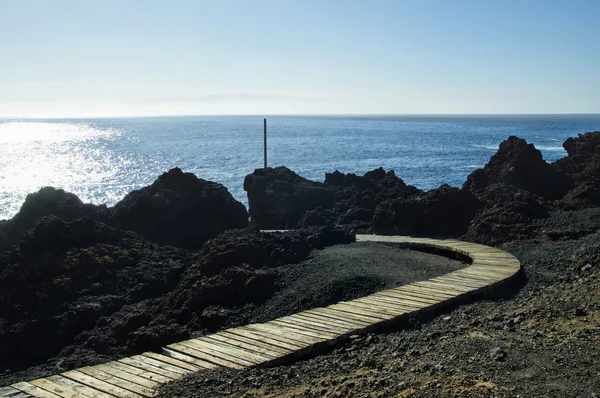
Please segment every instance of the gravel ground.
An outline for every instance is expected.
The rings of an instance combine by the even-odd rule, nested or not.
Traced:
[[[358,338],[323,355],[289,365],[266,369],[202,372],[163,387],[161,397],[371,397],[600,397],[600,231],[600,208],[576,212],[557,212],[537,225],[540,233],[532,240],[513,242],[502,247],[522,260],[524,272],[521,278],[495,293],[429,318],[409,321],[388,332]]]
[[[309,259],[301,263],[282,267],[280,271],[279,290],[273,297],[254,311],[251,322],[264,322],[311,308],[326,306],[344,300],[350,300],[368,295],[378,291],[420,280],[427,279],[453,271],[467,265],[458,261],[427,253],[371,242],[359,242],[351,244],[339,245],[313,251]]]

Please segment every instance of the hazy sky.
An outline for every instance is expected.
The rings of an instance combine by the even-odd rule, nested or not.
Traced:
[[[600,0],[508,0],[394,0],[390,1],[294,0],[131,1],[123,0],[0,0],[0,116],[72,116],[181,114],[339,114],[490,113],[599,113],[600,107]]]

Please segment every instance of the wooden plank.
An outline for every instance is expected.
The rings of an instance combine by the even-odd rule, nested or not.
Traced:
[[[197,371],[203,369],[207,369],[200,366],[192,364],[172,358],[165,355],[160,354],[152,352],[146,352],[141,355],[150,358],[169,364],[177,366],[180,368],[186,369],[190,371]]]
[[[363,322],[350,320],[347,319],[343,320],[336,319],[330,316],[325,315],[312,310],[310,310],[293,315],[297,317],[316,321],[321,323],[344,327],[350,330],[362,329],[365,325]]]
[[[349,308],[352,308],[352,311],[359,310],[369,314],[381,314],[387,317],[386,319],[394,318],[405,313],[406,311],[406,307],[400,308],[397,306],[386,305],[385,303],[366,303],[353,300],[354,301],[338,303],[341,305],[344,305]]]
[[[445,275],[445,276],[435,279],[435,281],[445,283],[455,284],[459,284],[462,286],[470,288],[473,290],[479,289],[488,285],[487,282],[478,281],[473,279],[456,276]]]
[[[14,388],[27,394],[37,398],[62,398],[60,396],[45,390],[28,382],[21,382],[10,385]]]
[[[395,302],[391,301],[387,301],[385,298],[379,297],[373,297],[369,296],[361,299],[355,300],[356,305],[357,304],[375,307],[386,308],[394,312],[399,315],[411,313],[418,310],[412,306],[408,306],[400,301]]]
[[[359,299],[358,300],[374,301],[388,303],[386,304],[391,305],[400,306],[409,309],[413,311],[416,309],[423,308],[420,306],[424,305],[430,306],[439,304],[442,300],[434,299],[427,299],[411,295],[404,292],[405,293],[383,294],[376,294]]]
[[[278,322],[296,326],[308,326],[316,330],[317,330],[329,333],[334,333],[337,335],[343,334],[352,329],[351,328],[322,323],[313,320],[309,320],[300,317],[288,316],[289,317],[280,318],[276,320]]]
[[[342,314],[338,311],[333,311],[323,308],[316,308],[309,311],[306,311],[303,313],[312,315],[313,314],[319,315],[322,317],[330,318],[337,321],[347,322],[351,322],[353,324],[357,325],[357,328],[363,328],[371,326],[372,322],[349,317],[344,314]]]
[[[7,387],[0,387],[0,398],[23,398],[29,396],[29,395],[21,391],[9,386],[5,386]]]
[[[425,280],[427,281],[414,282],[413,285],[418,286],[427,287],[431,287],[439,289],[444,289],[453,292],[455,296],[460,295],[471,292],[474,289],[451,285],[437,282],[430,280]]]
[[[196,358],[185,354],[178,351],[167,349],[169,348],[163,348],[163,352],[168,356],[188,363],[200,365],[208,369],[216,369],[220,367],[220,365],[216,364]]]
[[[139,398],[143,397],[142,395],[135,393],[112,384],[88,375],[77,370],[73,370],[62,373],[61,375],[67,378],[81,383],[93,388],[104,392],[119,398]]]
[[[260,341],[266,343],[271,344],[277,347],[289,350],[293,352],[299,351],[306,348],[306,345],[289,340],[285,341],[279,336],[274,336],[271,334],[259,331],[251,330],[249,329],[235,328],[233,329],[229,329],[225,332],[222,332],[222,335],[226,333]]]
[[[137,394],[144,397],[152,397],[156,395],[156,392],[152,389],[144,387],[135,383],[131,381],[122,379],[96,369],[94,369],[91,367],[85,367],[77,369],[78,371],[96,379],[103,381],[112,385]]]
[[[209,336],[204,336],[204,337],[197,339],[204,344],[208,344],[212,346],[215,350],[227,353],[231,355],[242,355],[242,358],[248,360],[252,362],[259,361],[256,363],[261,363],[268,362],[274,359],[274,357],[270,355],[267,355],[254,351],[255,350],[233,345],[226,342],[210,338]]]
[[[295,332],[304,334],[326,340],[331,339],[337,337],[339,333],[328,329],[313,327],[293,321],[288,320],[283,322],[278,319],[275,320],[271,321],[270,320],[269,324],[273,324],[279,327],[288,328],[292,328]]]
[[[357,315],[350,314],[350,313],[330,308],[318,308],[313,310],[314,312],[329,316],[333,318],[344,320],[358,321],[363,322],[363,328],[370,327],[377,323],[382,322],[382,320],[370,318],[368,321],[361,317]]]
[[[228,344],[235,347],[243,348],[256,353],[263,355],[271,360],[280,358],[283,354],[281,352],[272,350],[271,348],[267,349],[261,346],[254,344],[249,344],[243,341],[242,341],[216,334],[206,336],[206,338],[223,343]]]
[[[317,327],[321,329],[331,331],[340,334],[344,334],[354,329],[353,327],[349,326],[336,325],[332,323],[325,320],[318,321],[307,317],[303,317],[300,313],[283,318],[279,318],[279,321],[285,321],[285,322],[297,324],[297,323],[306,324]]]
[[[416,285],[415,283],[411,283],[411,284],[388,290],[385,292],[395,292],[400,293],[413,292],[417,294],[424,294],[430,297],[437,299],[450,299],[455,297],[456,295],[438,287]]]
[[[416,301],[422,303],[427,303],[436,304],[449,298],[455,296],[449,295],[436,295],[431,292],[425,292],[422,290],[413,289],[411,286],[405,285],[403,290],[399,288],[387,290],[376,293],[372,295],[377,297],[382,296],[386,296],[389,298],[404,300],[411,300]]]
[[[169,349],[180,352],[193,357],[209,362],[213,363],[220,366],[236,369],[244,368],[244,366],[232,361],[225,360],[221,358],[210,355],[182,344],[176,343],[168,346]]]
[[[147,388],[153,389],[157,388],[161,384],[156,381],[141,377],[107,365],[103,364],[104,365],[98,365],[91,367],[91,369],[98,370],[113,376],[118,377],[124,380],[131,381],[131,382]],[[86,372],[82,370],[84,373]]]
[[[144,361],[140,360],[136,357],[129,357],[118,360],[118,362],[126,364],[147,371],[154,372],[173,379],[178,379],[184,377],[185,373],[170,370],[155,366]]]
[[[251,324],[244,327],[251,330],[258,330],[263,331],[267,333],[271,333],[280,337],[296,341],[304,344],[308,346],[324,341],[322,340],[324,339],[316,337],[304,335],[299,333],[295,333],[293,330],[280,327],[274,325],[268,324]]]
[[[340,303],[332,305],[325,308],[325,310],[335,311],[342,312],[345,316],[358,319],[360,320],[364,320],[373,324],[378,323],[382,321],[386,321],[390,319],[391,315],[380,313],[373,311],[371,312],[354,307],[352,305],[344,303]]]
[[[61,386],[54,383],[47,379],[39,379],[30,381],[30,383],[49,392],[57,395],[64,398],[89,398],[80,393],[67,387]]]
[[[103,392],[85,385],[77,382],[58,375],[48,377],[48,381],[49,380],[58,385],[69,388],[80,393],[85,396],[91,398],[114,398],[114,396]]]
[[[166,383],[177,379],[173,378],[167,377],[166,376],[151,372],[129,365],[116,361],[105,363],[106,366],[117,369],[130,374],[145,378],[151,381],[155,381],[159,383]]]
[[[215,347],[215,345],[205,341],[193,340],[188,340],[180,343],[209,355],[221,358],[238,364],[244,367],[250,367],[263,362],[264,360],[237,352],[233,353],[233,349],[226,353],[227,350]]]
[[[239,342],[250,345],[254,347],[266,350],[268,352],[272,352],[280,356],[285,356],[290,354],[294,352],[295,350],[280,347],[276,345],[253,338],[246,337],[230,333],[223,331],[210,336],[216,338],[218,337],[233,341],[234,342]]]
[[[181,367],[171,364],[160,361],[153,358],[142,355],[137,355],[129,358],[143,362],[161,369],[185,375],[190,373],[194,371]]]

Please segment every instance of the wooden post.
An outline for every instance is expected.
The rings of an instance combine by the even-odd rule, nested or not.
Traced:
[[[265,117],[264,122],[264,167],[266,170],[267,166],[267,120]]]

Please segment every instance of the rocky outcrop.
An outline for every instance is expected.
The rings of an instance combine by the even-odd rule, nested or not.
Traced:
[[[465,233],[468,225],[482,205],[473,193],[446,185],[442,185],[441,187],[424,193],[382,202],[377,208],[373,220],[373,231],[381,234],[418,235],[457,235]]]
[[[183,173],[180,169],[176,168],[163,174],[151,185],[130,193],[113,207],[109,209],[104,205],[85,204],[74,194],[50,187],[41,188],[38,192],[29,195],[18,213],[11,219],[0,224],[0,253],[21,241],[27,232],[44,216],[55,216],[67,222],[84,217],[105,223],[117,229],[131,230],[159,244],[187,248],[198,248],[206,241],[229,229],[248,227],[248,214],[244,206],[233,198],[223,185],[200,179],[190,173]]]
[[[333,206],[336,200],[336,191],[321,183],[313,182],[302,177],[285,167],[258,169],[244,178],[244,190],[248,193],[249,207],[249,212],[253,225],[261,229],[286,229],[295,228],[305,212],[319,207],[326,208]]]
[[[262,303],[276,291],[279,268],[287,264],[305,260],[313,249],[333,244],[353,242],[355,237],[349,230],[324,228],[281,234],[266,234],[248,230],[230,230],[207,242],[199,252],[154,244],[132,232],[113,228],[105,224],[85,218],[67,222],[55,217],[43,217],[27,234],[18,246],[0,255],[0,375],[10,368],[12,372],[49,361],[64,369],[157,349],[172,342],[187,339],[193,333],[204,330],[212,331],[225,325],[236,326],[245,322],[248,310],[254,304]]]
[[[53,215],[67,221],[69,221],[79,218],[86,217],[105,222],[108,217],[108,208],[104,205],[100,205],[84,204],[76,195],[51,187],[44,187],[37,192],[28,195],[20,210],[12,219],[4,221],[0,226],[0,252],[4,251],[16,244],[24,237],[25,233],[33,227],[41,217]]]
[[[337,171],[326,174],[324,183],[314,182],[301,177],[285,167],[258,169],[244,180],[244,188],[248,193],[250,216],[257,227],[265,229],[307,227],[342,224],[351,226],[358,230],[369,230],[376,207],[385,200],[412,195],[421,191],[414,187],[407,185],[391,171],[387,172],[381,168],[368,172],[362,176],[341,173]]]
[[[493,155],[488,163],[481,169],[477,169],[468,176],[462,188],[477,193],[484,191],[488,186],[499,183],[511,185],[519,189],[531,192],[546,199],[558,199],[564,196],[568,190],[572,188],[573,184],[570,177],[543,160],[541,152],[521,138],[511,136],[500,144],[498,151]]]
[[[132,230],[154,242],[185,248],[198,248],[207,240],[216,236],[227,229],[244,228],[248,226],[248,215],[245,207],[234,198],[223,185],[197,178],[193,173],[183,173],[178,167],[163,174],[151,185],[130,193],[111,209],[109,224],[117,228]]]
[[[533,237],[537,233],[532,221],[537,218],[542,218],[548,215],[549,207],[543,199],[531,192],[519,189],[512,185],[504,183],[497,183],[489,186],[478,195],[482,206],[468,226],[468,230],[463,237],[464,240],[493,246],[508,241]]]
[[[594,207],[600,205],[600,131],[579,134],[577,138],[570,138],[565,141],[563,145],[568,154],[568,156],[559,160],[555,163],[555,167],[561,171],[569,175],[575,182],[575,187],[565,195],[560,204],[562,208],[571,209],[576,209],[586,207]]]

